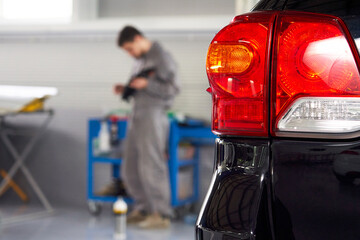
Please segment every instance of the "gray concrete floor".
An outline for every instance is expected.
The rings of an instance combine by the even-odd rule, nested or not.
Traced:
[[[21,214],[34,212],[40,209],[32,207],[22,207],[0,206],[0,240],[17,240],[21,239],[32,240],[54,240],[75,239],[98,240],[113,239],[114,221],[110,208],[105,208],[99,217],[93,217],[88,213],[86,209],[62,208],[57,208],[54,214],[48,216],[20,222],[16,223],[1,225],[1,219],[5,220],[10,217],[21,216]],[[181,222],[172,222],[171,228],[164,230],[144,230],[140,229],[135,226],[128,226],[127,231],[127,239],[130,240],[180,240],[187,240],[194,239],[194,226]]]

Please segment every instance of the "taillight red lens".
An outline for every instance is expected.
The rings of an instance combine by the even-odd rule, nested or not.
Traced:
[[[293,136],[292,133],[302,133],[310,137],[329,137],[325,134],[345,134],[344,138],[349,137],[349,133],[360,132],[360,76],[358,67],[360,59],[353,40],[341,19],[332,16],[319,14],[289,11],[275,12],[257,12],[236,17],[233,22],[218,33],[211,43],[207,57],[207,71],[213,98],[213,129],[215,133],[228,135],[251,136],[268,136],[268,126],[270,118],[271,134],[275,136]],[[268,108],[271,112],[272,117],[268,118]],[[271,76],[271,88],[269,84],[268,75]],[[271,97],[267,95],[270,88]]]
[[[343,132],[343,128],[336,128],[335,124],[343,124],[339,122],[329,123],[330,120],[347,120],[343,117],[345,113],[343,107],[348,99],[338,97],[360,97],[360,75],[354,57],[354,53],[349,44],[351,37],[348,39],[340,20],[331,16],[303,13],[285,12],[278,15],[274,48],[273,90],[272,96],[275,103],[272,115],[274,135],[278,131],[325,132]],[[327,106],[335,104],[333,99],[339,98],[337,110]],[[355,101],[349,98],[349,103]]]
[[[210,44],[207,57],[207,72],[213,95],[213,129],[215,133],[232,135],[236,134],[260,136],[267,136],[267,105],[266,101],[267,95],[267,63],[266,59],[269,45],[270,28],[274,13],[253,13],[236,17],[233,22],[218,33]]]

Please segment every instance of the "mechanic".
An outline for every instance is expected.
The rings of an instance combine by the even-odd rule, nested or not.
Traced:
[[[169,129],[169,124],[166,111],[172,106],[174,98],[179,92],[179,85],[177,75],[177,66],[171,55],[157,42],[152,42],[147,38],[138,30],[131,26],[127,26],[121,30],[118,39],[118,46],[135,59],[135,62],[129,87],[135,90],[132,99],[132,112],[129,119],[124,152],[124,161],[121,170],[121,174],[128,192],[135,202],[133,211],[129,214],[127,219],[128,223],[138,224],[141,228],[166,228],[170,226],[170,218],[172,211],[170,204],[170,192],[168,170],[168,164],[166,156],[166,151]],[[123,94],[126,86],[119,84],[115,84],[114,88],[115,94]],[[151,69],[147,76],[138,75],[142,72]]]

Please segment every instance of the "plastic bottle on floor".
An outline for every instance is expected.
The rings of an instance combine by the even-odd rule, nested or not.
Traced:
[[[118,240],[122,240],[126,239],[126,215],[128,208],[126,203],[122,197],[119,197],[113,206],[113,211],[115,215],[115,228],[114,239]]]

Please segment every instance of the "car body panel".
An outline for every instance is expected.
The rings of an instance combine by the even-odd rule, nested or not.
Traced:
[[[197,226],[198,239],[223,239],[219,236],[225,236],[229,239],[254,239],[257,225],[257,221],[262,197],[266,197],[270,180],[269,167],[269,140],[263,140],[218,139],[216,145],[216,168],[207,198],[206,203],[201,211]]]
[[[340,239],[360,239],[360,167],[360,155],[355,154],[360,152],[360,140],[347,142],[330,142],[309,140],[275,139],[271,141],[264,139],[225,139],[217,139],[216,150],[216,168],[210,190],[197,222],[197,239],[272,239],[272,233],[277,240]],[[250,169],[243,165],[251,163],[258,167]],[[265,206],[261,207],[261,200]],[[265,204],[270,204],[269,209]],[[267,194],[269,188],[271,193]]]
[[[272,158],[273,215],[275,222],[276,239],[298,239],[335,239],[360,239],[360,172],[359,168],[360,156],[353,153],[360,150],[360,141],[348,142],[326,142],[291,140],[274,140],[271,146]],[[292,233],[288,236],[283,236],[284,229],[283,222],[289,227],[285,232]]]

